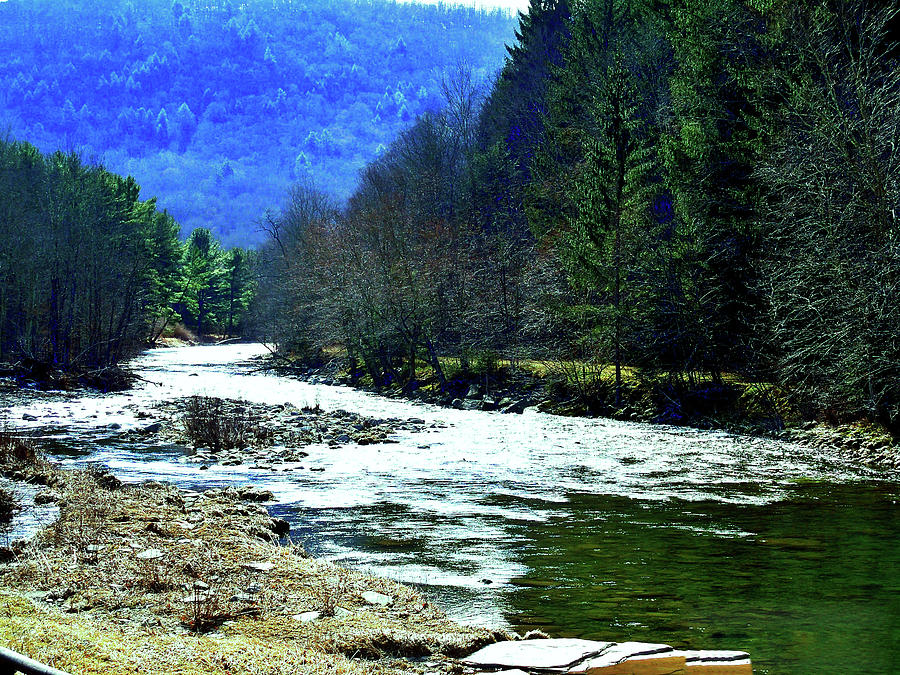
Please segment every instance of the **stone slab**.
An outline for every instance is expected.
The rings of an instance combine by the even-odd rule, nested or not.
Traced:
[[[676,652],[672,647],[663,644],[632,642],[614,643],[600,654],[589,658],[574,666],[567,672],[573,675],[687,675],[686,657],[680,652]]]
[[[589,657],[602,653],[615,643],[573,639],[537,639],[533,640],[499,642],[487,646],[463,660],[465,664],[481,667],[533,669],[565,673],[573,666],[582,662]]]
[[[738,651],[705,651],[677,650],[666,644],[631,642],[615,643],[573,639],[536,639],[530,640],[501,642],[490,645],[463,660],[464,664],[486,669],[512,669],[527,673],[564,673],[568,675],[752,675],[751,659],[747,653]]]
[[[394,600],[391,596],[386,595],[373,591],[366,591],[361,594],[361,596],[368,604],[382,606],[388,606],[392,604]]]
[[[706,651],[682,651],[681,653],[685,656],[688,675],[752,675],[752,665],[750,655],[743,651],[708,650]]]

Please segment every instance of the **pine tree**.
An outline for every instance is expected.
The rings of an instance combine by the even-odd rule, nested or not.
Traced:
[[[587,105],[596,125],[595,132],[582,140],[583,158],[575,170],[570,183],[574,206],[569,216],[564,246],[570,274],[576,285],[586,290],[600,302],[598,332],[610,336],[616,380],[615,401],[618,408],[621,404],[622,370],[628,324],[633,321],[637,302],[640,256],[647,230],[649,207],[652,191],[650,180],[653,169],[653,160],[648,131],[639,115],[638,94],[633,75],[624,67],[622,53],[617,53],[603,75],[597,91]]]
[[[681,351],[693,353],[694,365],[717,376],[722,368],[741,370],[750,366],[748,356],[760,309],[753,269],[753,255],[759,244],[755,209],[759,194],[751,173],[765,146],[764,110],[760,84],[770,71],[765,66],[768,58],[758,14],[741,1],[679,0],[673,4],[672,42],[678,66],[671,77],[671,108],[674,132],[662,136],[661,143],[669,189],[674,198],[675,228],[683,246],[683,271],[679,280],[681,297],[696,298],[684,320],[693,326],[686,333],[694,344],[682,346]]]
[[[480,125],[481,144],[484,148],[501,141],[524,175],[528,176],[533,152],[543,139],[543,117],[548,113],[547,93],[550,80],[551,68],[562,66],[564,49],[569,37],[570,8],[568,0],[531,0],[527,13],[519,15],[520,24],[516,34],[516,44],[507,47],[508,57],[500,76],[483,110]]]

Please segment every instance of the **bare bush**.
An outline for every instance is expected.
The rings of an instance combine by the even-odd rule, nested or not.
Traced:
[[[184,586],[188,593],[181,601],[188,607],[186,611],[181,617],[182,624],[199,633],[214,629],[233,616],[226,605],[220,578],[217,574],[208,577],[209,583],[199,579]]]
[[[0,532],[8,539],[13,519],[23,508],[16,493],[11,489],[0,487]]]
[[[88,546],[94,545],[103,540],[110,530],[111,518],[115,504],[114,498],[108,489],[100,489],[96,476],[100,472],[93,470],[80,474],[76,474],[71,477],[72,482],[66,496],[67,507],[62,517],[54,524],[57,530],[67,532],[69,540],[78,551],[85,551]]]
[[[39,456],[34,444],[29,439],[22,436],[8,426],[4,426],[0,431],[0,464],[9,465],[32,465],[38,462]]]
[[[246,412],[242,414],[230,408],[226,409],[225,401],[221,398],[201,396],[192,396],[187,401],[183,421],[186,433],[195,447],[209,447],[216,451],[243,447],[247,442],[251,432],[252,420]]]
[[[337,568],[334,576],[330,576],[319,585],[310,589],[313,593],[313,601],[317,609],[322,615],[327,617],[334,616],[337,608],[341,602],[347,595],[349,587],[349,581],[347,573],[343,568]]]

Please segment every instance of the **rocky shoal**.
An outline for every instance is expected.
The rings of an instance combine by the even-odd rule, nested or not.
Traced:
[[[325,411],[317,407],[299,408],[291,404],[264,404],[232,399],[205,399],[217,418],[230,421],[232,429],[228,443],[216,444],[189,432],[188,418],[197,399],[189,397],[160,403],[152,408],[136,410],[136,416],[143,421],[139,428],[117,433],[117,438],[128,441],[180,445],[194,450],[190,460],[203,466],[248,464],[252,467],[264,469],[280,464],[301,462],[308,454],[302,449],[312,445],[326,445],[332,448],[346,446],[396,443],[396,434],[403,432],[418,432],[446,426],[440,422],[426,423],[423,419],[374,418],[342,410]]]

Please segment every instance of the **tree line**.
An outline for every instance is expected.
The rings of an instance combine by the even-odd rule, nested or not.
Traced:
[[[464,67],[443,80],[443,109],[419,116],[377,160],[367,165],[347,206],[340,208],[308,183],[299,184],[280,213],[270,218],[260,299],[269,334],[281,349],[317,358],[328,346],[343,345],[353,373],[415,389],[424,363],[444,388],[448,356],[466,365],[474,358],[546,358],[576,364],[573,379],[606,383],[589,394],[613,411],[621,404],[626,370],[671,387],[695,388],[726,382],[730,376],[776,385],[807,415],[870,417],[897,428],[900,417],[900,298],[899,294],[900,120],[896,5],[856,0],[785,3],[763,0],[533,0],[498,77],[486,85]],[[584,377],[590,369],[612,373],[608,379]]]
[[[355,173],[418,114],[438,105],[440,74],[445,64],[463,58],[488,72],[503,62],[503,42],[511,36],[515,23],[510,15],[461,7],[365,0],[257,0],[250,2],[183,0],[8,0],[0,3],[0,23],[8,34],[0,44],[0,127],[46,151],[61,148],[103,157],[110,170],[134,175],[189,230],[208,226],[226,245],[258,243],[254,220],[300,176],[331,175],[330,190],[344,198],[352,191]]]
[[[83,160],[76,154],[55,153],[46,155],[27,143],[0,141],[0,360],[24,360],[65,371],[83,372],[116,364],[179,323],[202,333],[240,331],[253,288],[253,254],[237,248],[224,252],[208,230],[196,230],[185,244],[179,241],[179,226],[167,212],[158,210],[154,199],[140,200],[140,187],[132,177],[124,178]]]

